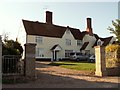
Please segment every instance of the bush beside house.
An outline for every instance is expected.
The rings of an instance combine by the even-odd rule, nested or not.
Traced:
[[[120,63],[120,45],[114,44],[106,46],[106,64],[108,75],[119,75],[120,71],[119,73]]]
[[[23,49],[20,43],[16,41],[12,40],[7,40],[5,39],[2,43],[2,56],[4,57],[2,61],[2,72],[5,73],[15,73],[17,69],[17,63],[19,62],[21,57],[22,57]]]

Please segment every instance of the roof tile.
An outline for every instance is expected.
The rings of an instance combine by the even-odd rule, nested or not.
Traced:
[[[73,35],[75,39],[82,40],[83,38],[83,36],[79,29],[78,29],[67,27],[60,26],[52,24],[42,23],[37,21],[37,22],[30,21],[24,20],[23,19],[23,23],[27,34],[30,35],[35,35],[42,36],[51,37],[62,38],[62,37],[64,34],[67,28],[69,28],[69,29]]]

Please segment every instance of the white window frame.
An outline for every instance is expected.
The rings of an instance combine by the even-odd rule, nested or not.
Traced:
[[[35,41],[37,44],[42,44],[43,42],[43,37],[41,36],[36,36]]]
[[[36,48],[36,57],[44,57],[44,48]]]
[[[70,46],[71,44],[71,40],[70,39],[66,39],[66,45]]]
[[[77,46],[81,46],[83,44],[82,41],[83,40],[77,40]]]

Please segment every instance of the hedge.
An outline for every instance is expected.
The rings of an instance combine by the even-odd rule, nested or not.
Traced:
[[[115,44],[111,44],[111,45],[106,46],[105,50],[106,54],[106,67],[111,67],[109,68],[113,67],[117,67],[120,66],[120,45]]]

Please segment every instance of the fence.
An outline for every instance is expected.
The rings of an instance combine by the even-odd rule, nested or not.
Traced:
[[[16,55],[6,55],[2,56],[2,70],[3,76],[8,75],[23,75],[24,73],[24,65],[23,61],[22,61],[20,56]]]

